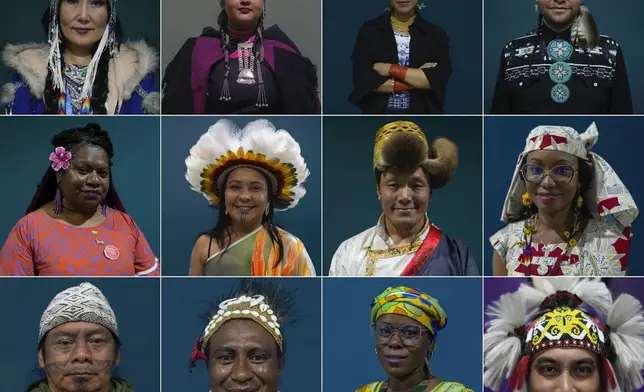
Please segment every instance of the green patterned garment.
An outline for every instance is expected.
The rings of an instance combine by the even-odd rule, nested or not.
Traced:
[[[473,392],[473,390],[466,388],[462,383],[442,381],[431,390],[427,390],[430,380],[423,380],[413,388],[412,388],[410,392],[425,392],[423,391],[432,392]],[[386,392],[388,386],[387,382],[376,382],[367,385],[355,391],[357,392]]]

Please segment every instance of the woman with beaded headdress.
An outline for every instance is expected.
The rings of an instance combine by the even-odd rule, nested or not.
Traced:
[[[629,253],[631,236],[630,225],[637,218],[639,211],[629,191],[609,164],[591,150],[599,138],[596,126],[593,122],[583,134],[572,128],[563,126],[538,126],[531,131],[526,140],[525,148],[518,158],[511,184],[504,203],[501,219],[507,225],[492,236],[490,242],[494,248],[493,267],[495,275],[625,275]]]
[[[353,90],[348,99],[364,113],[443,113],[447,84],[452,71],[449,49],[449,37],[443,29],[423,18],[418,11],[425,7],[422,0],[388,0],[389,4],[386,12],[378,17],[364,23],[359,32],[352,57],[353,69]]]
[[[13,227],[0,253],[0,275],[39,276],[127,276],[159,276],[159,263],[145,237],[131,216],[126,213],[120,198],[114,186],[112,172],[113,145],[108,133],[97,124],[88,124],[84,127],[69,129],[56,134],[52,139],[53,150],[49,157],[50,164],[41,181],[24,217]]]
[[[606,284],[597,279],[561,278],[533,278],[532,284],[522,283],[517,291],[503,294],[486,308],[488,318],[484,339],[484,385],[495,392],[509,391],[522,392],[559,391],[610,392],[635,392],[643,386],[642,371],[644,367],[644,314],[640,301],[629,294],[622,294],[614,299]]]
[[[266,0],[220,0],[221,11],[218,18],[219,30],[209,27],[204,29],[201,36],[188,39],[166,68],[163,83],[163,113],[170,114],[234,113],[239,114],[261,113],[280,114],[308,114],[320,112],[316,68],[309,59],[303,56],[288,36],[276,25],[265,29]]]
[[[430,361],[434,356],[438,332],[447,325],[447,315],[436,299],[418,290],[404,286],[398,287],[389,287],[376,297],[371,304],[371,323],[375,338],[375,349],[378,360],[389,377],[387,381],[371,383],[357,390],[356,392],[376,392],[399,391],[424,392],[474,392],[459,383],[440,380],[431,372]]]
[[[123,32],[115,11],[116,0],[50,0],[50,5],[43,16],[43,24],[48,36],[48,44],[37,44],[7,45],[3,54],[5,65],[14,72],[12,82],[3,86],[0,96],[0,105],[5,106],[8,114],[59,114],[63,115],[116,114],[159,114],[160,96],[156,89],[153,74],[158,69],[158,56],[155,50],[143,41],[122,43]]]
[[[491,109],[491,114],[633,114],[633,108],[629,83],[622,47],[614,38],[600,34],[598,26],[590,11],[584,4],[586,0],[532,0],[538,16],[537,28],[511,41],[503,48],[500,56],[498,74]],[[527,0],[526,8],[530,7]]]
[[[303,244],[298,238],[277,226],[274,220],[274,212],[295,207],[306,192],[302,184],[310,174],[299,145],[286,130],[278,130],[267,120],[252,121],[241,130],[229,120],[220,120],[209,129],[190,150],[190,155],[186,160],[186,177],[193,190],[203,194],[210,204],[219,210],[217,223],[214,229],[201,234],[195,244],[190,263],[190,275],[281,276],[304,276],[315,275],[315,268]]]
[[[289,314],[292,304],[289,294],[281,288],[265,280],[250,280],[242,280],[240,287],[235,293],[220,301],[216,310],[206,317],[206,326],[193,349],[190,363],[191,369],[195,367],[198,360],[204,360],[208,369],[209,383],[212,392],[239,390],[278,392],[280,377],[284,367],[285,339],[283,332],[284,324],[291,322]]]

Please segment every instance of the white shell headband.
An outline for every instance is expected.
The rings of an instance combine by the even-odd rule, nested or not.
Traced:
[[[205,351],[210,339],[225,322],[234,319],[248,319],[254,321],[263,327],[273,337],[281,352],[283,353],[283,338],[278,317],[273,310],[266,302],[264,296],[260,295],[254,295],[250,296],[242,295],[224,301],[219,304],[219,310],[212,316],[201,337],[198,338],[192,353],[191,362],[191,367],[194,367],[197,360],[206,360],[206,355]]]

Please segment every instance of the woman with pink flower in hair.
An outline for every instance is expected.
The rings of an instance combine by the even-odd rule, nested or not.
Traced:
[[[96,124],[89,124],[83,128],[76,128],[63,131],[52,137],[53,151],[49,157],[50,165],[42,179],[24,217],[12,229],[0,253],[0,275],[31,276],[113,276],[135,275],[159,276],[159,263],[145,237],[131,217],[126,212],[113,184],[111,170],[113,153],[113,146],[107,131]]]

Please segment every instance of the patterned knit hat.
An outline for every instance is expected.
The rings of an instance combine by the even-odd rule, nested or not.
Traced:
[[[45,310],[41,318],[38,340],[40,342],[47,332],[63,324],[74,322],[86,322],[100,325],[108,329],[118,337],[118,328],[115,315],[107,300],[100,290],[92,284],[86,282],[65,290],[56,295]]]

